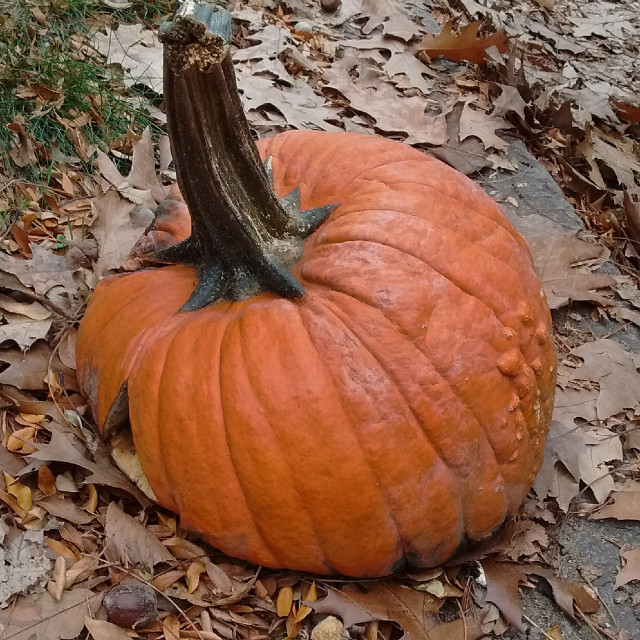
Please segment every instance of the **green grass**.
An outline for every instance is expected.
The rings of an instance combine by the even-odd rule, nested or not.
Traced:
[[[6,173],[47,184],[53,163],[48,153],[55,145],[64,155],[79,156],[63,120],[87,119],[79,129],[85,143],[107,150],[114,141],[131,131],[138,132],[149,125],[154,133],[159,132],[140,106],[140,95],[125,89],[121,80],[112,69],[106,67],[101,57],[88,48],[92,20],[110,15],[120,23],[142,22],[151,28],[172,11],[174,2],[166,0],[137,0],[130,9],[114,11],[98,0],[42,0],[38,8],[47,17],[44,26],[38,23],[26,0],[0,0],[0,156]],[[8,153],[13,136],[7,125],[18,117],[23,117],[27,136],[40,148],[39,164],[19,170],[11,161]],[[60,93],[60,99],[42,102],[29,97],[18,97],[21,88],[42,85]],[[90,171],[90,162],[82,158],[81,170]]]

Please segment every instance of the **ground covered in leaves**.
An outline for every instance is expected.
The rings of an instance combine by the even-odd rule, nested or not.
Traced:
[[[291,127],[375,132],[421,148],[480,181],[513,217],[528,208],[517,224],[528,240],[554,314],[560,362],[556,406],[545,462],[522,514],[491,541],[456,558],[450,566],[379,581],[357,582],[266,570],[232,560],[187,535],[172,516],[153,506],[114,464],[103,443],[96,437],[75,380],[74,343],[77,323],[95,283],[121,267],[164,196],[173,175],[162,110],[162,61],[155,28],[172,10],[170,3],[78,0],[0,3],[1,232],[0,271],[0,408],[2,424],[0,455],[0,637],[4,640],[93,638],[97,640],[200,638],[206,640],[310,637],[316,640],[351,638],[458,640],[497,636],[562,639],[564,631],[522,611],[521,593],[539,593],[559,606],[580,636],[621,640],[640,636],[640,350],[633,333],[640,324],[640,144],[640,2],[370,0],[321,3],[314,0],[252,0],[232,2],[236,68],[250,122],[260,137]],[[584,524],[606,527],[620,521],[626,529],[601,529],[615,551],[608,590],[635,615],[635,627],[619,624],[598,587],[600,575],[585,556],[568,574],[561,558]],[[540,199],[506,195],[493,186],[513,175],[516,189],[527,182],[527,162],[514,156],[513,145],[524,143],[555,180],[573,208],[568,219],[550,215]],[[151,613],[132,632],[107,621],[105,594],[113,585],[149,584],[143,595],[152,600]]]

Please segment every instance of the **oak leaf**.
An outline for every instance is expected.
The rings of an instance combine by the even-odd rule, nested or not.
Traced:
[[[507,42],[511,38],[503,31],[498,31],[488,36],[480,36],[478,32],[483,23],[475,21],[462,28],[459,34],[453,34],[452,22],[447,22],[439,35],[427,35],[421,42],[419,48],[431,58],[442,56],[452,61],[459,62],[464,60],[478,64],[481,64],[487,60],[487,49],[494,46],[502,53],[506,52],[508,48]]]
[[[640,521],[640,491],[627,491],[629,492],[614,491],[609,495],[609,499],[613,499],[613,503],[606,504],[597,511],[591,514],[590,519],[600,520],[601,519],[611,518],[619,520],[631,520]]]
[[[367,585],[367,591],[363,592],[347,589],[341,591],[330,589],[326,598],[316,602],[306,602],[318,613],[330,613],[342,617],[346,629],[357,623],[370,622],[377,620],[389,620],[397,622],[404,630],[403,640],[422,640],[431,638],[430,631],[440,625],[437,613],[441,605],[440,600],[431,594],[419,591],[409,587],[384,581],[379,581]]]
[[[117,504],[112,502],[107,508],[105,526],[106,537],[114,544],[123,560],[128,560],[135,564],[140,564],[150,570],[157,564],[163,562],[171,562],[176,559],[159,540],[134,518],[126,514]]]
[[[620,552],[621,558],[624,560],[625,564],[616,577],[615,586],[616,589],[632,581],[640,581],[640,548],[635,548],[635,549]]]

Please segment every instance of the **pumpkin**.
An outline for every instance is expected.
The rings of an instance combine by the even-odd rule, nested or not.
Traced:
[[[105,431],[128,415],[139,460],[159,504],[180,514],[181,524],[230,555],[267,566],[355,576],[381,576],[406,568],[431,567],[446,561],[465,541],[484,539],[519,509],[541,464],[553,403],[555,360],[549,311],[526,244],[495,204],[478,186],[446,165],[406,145],[369,134],[289,131],[257,143],[261,159],[271,159],[268,173],[256,158],[256,178],[243,182],[234,145],[225,142],[235,129],[225,125],[214,144],[194,126],[213,129],[230,102],[209,117],[211,103],[232,83],[228,55],[202,69],[165,65],[169,129],[184,206],[174,197],[169,223],[175,246],[155,252],[157,260],[185,260],[188,264],[143,269],[107,278],[97,286],[80,327],[77,356],[79,378],[99,427]],[[303,241],[285,270],[293,223],[255,260],[244,244],[225,249],[215,232],[227,242],[234,224],[224,212],[269,179],[277,196],[255,196],[294,214]],[[267,237],[255,220],[243,223],[249,234]],[[204,169],[196,150],[219,154]],[[225,252],[249,265],[242,271],[226,262]],[[219,169],[222,186],[214,194],[210,185]],[[247,289],[237,285],[248,274],[255,278]],[[211,32],[213,18],[195,18]],[[204,29],[191,29],[190,47]],[[194,223],[190,237],[185,222],[188,211]]]

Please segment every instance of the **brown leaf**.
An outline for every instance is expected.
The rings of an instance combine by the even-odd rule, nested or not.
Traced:
[[[579,346],[571,351],[572,355],[577,356],[583,361],[582,365],[573,370],[573,378],[577,379],[597,382],[600,390],[596,404],[597,418],[602,421],[627,409],[633,409],[640,405],[640,397],[637,392],[640,387],[640,374],[637,370],[632,354],[624,350],[621,344],[611,339],[599,339]]]
[[[66,498],[58,494],[53,494],[37,501],[38,506],[42,507],[52,516],[66,520],[79,525],[85,525],[93,520],[93,516],[75,505],[70,498]]]
[[[618,588],[632,581],[640,581],[640,547],[626,551],[621,551],[620,555],[624,563],[624,567],[619,572],[616,578],[615,584],[615,588]]]
[[[602,519],[611,518],[619,520],[631,520],[640,521],[640,491],[630,491],[626,492],[620,491],[614,491],[608,496],[615,502],[606,504],[590,515],[590,519],[598,520]]]
[[[94,640],[131,640],[130,637],[123,628],[109,622],[95,619],[85,616],[84,620],[84,624]]]
[[[608,256],[608,251],[603,246],[583,240],[578,232],[573,231],[565,232],[560,230],[542,216],[532,215],[519,222],[518,229],[524,236],[530,248],[537,272],[542,281],[550,309],[557,309],[574,301],[589,301],[605,306],[611,302],[600,290],[609,288],[615,284],[614,278],[606,274],[592,273],[592,269],[602,264]],[[587,261],[590,265],[588,269],[580,266]]]
[[[37,595],[31,595],[18,598],[15,604],[0,612],[0,633],[6,638],[14,640],[50,640],[59,638],[69,640],[78,637],[84,627],[84,618],[88,610],[92,615],[96,612],[100,605],[102,594],[93,592],[88,589],[79,588],[62,592],[61,600],[57,601],[47,592]]]
[[[604,134],[589,126],[585,139],[578,146],[578,151],[583,154],[590,167],[589,176],[592,181],[602,188],[607,186],[603,177],[598,163],[604,163],[613,171],[621,187],[627,189],[633,189],[636,185],[635,174],[640,173],[640,162],[636,159],[632,140],[624,137]]]
[[[21,473],[25,465],[24,461],[20,457],[9,452],[4,446],[0,446],[0,469],[15,477]]]
[[[519,630],[524,628],[522,621],[523,610],[518,589],[519,585],[528,581],[521,565],[510,563],[500,563],[490,560],[483,560],[482,565],[487,583],[486,600],[496,605],[500,610],[505,619]]]
[[[116,504],[112,502],[107,509],[105,525],[105,535],[116,547],[123,561],[130,561],[135,564],[140,564],[151,571],[155,565],[162,562],[171,562],[176,560],[161,542],[142,525],[136,520],[127,514]]]
[[[429,631],[439,623],[437,613],[440,607],[440,600],[431,595],[406,586],[384,581],[367,584],[367,592],[364,593],[350,589],[336,590],[330,588],[326,598],[316,602],[304,602],[318,613],[329,613],[337,615],[342,618],[345,628],[348,628],[354,624],[379,620],[391,620],[397,622],[404,629],[404,640],[422,640],[429,637]]]
[[[540,551],[546,548],[550,542],[544,526],[530,520],[523,520],[515,524],[514,532],[511,538],[511,546],[505,555],[513,561],[517,561],[523,558],[537,558]]]
[[[360,17],[367,18],[367,22],[362,26],[362,33],[368,35],[380,26],[382,26],[384,34],[399,38],[408,42],[414,37],[424,32],[416,23],[411,20],[409,15],[401,4],[393,0],[363,0],[360,12]]]
[[[431,154],[466,175],[470,175],[483,168],[491,166],[491,162],[483,144],[480,140],[474,137],[468,137],[464,140],[460,141],[460,122],[465,106],[465,102],[458,102],[445,117],[446,123],[446,145],[429,150]]]
[[[9,154],[13,161],[18,167],[22,167],[37,164],[38,160],[35,152],[33,143],[27,134],[24,125],[24,118],[21,116],[16,116],[14,122],[7,124],[6,127],[14,133],[12,144],[12,148],[9,149]]]
[[[350,76],[346,64],[334,64],[332,68],[325,71],[323,76],[329,87],[337,90],[349,100],[351,109],[371,117],[375,122],[373,129],[379,133],[405,135],[405,142],[409,144],[421,144],[438,145],[445,142],[446,125],[445,118],[441,116],[433,117],[426,115],[427,101],[417,96],[409,97],[401,97],[389,83],[365,81],[359,83]]]
[[[96,271],[100,276],[110,270],[119,268],[127,258],[130,251],[147,226],[153,219],[153,213],[149,208],[139,206],[124,198],[116,190],[110,190],[94,200],[93,205],[96,215],[91,227],[92,232],[99,246],[99,257],[96,267]]]
[[[144,28],[142,24],[119,25],[117,29],[105,28],[106,33],[97,30],[92,43],[107,59],[107,63],[120,65],[125,72],[124,77],[125,86],[132,86],[138,84],[143,84],[151,88],[158,94],[162,94],[162,48],[158,40],[156,31]]]
[[[552,589],[553,595],[556,602],[561,608],[573,618],[576,617],[575,605],[584,613],[594,613],[598,611],[600,602],[587,591],[584,586],[578,583],[566,582],[555,577],[552,572],[541,567],[526,567],[522,570],[528,575],[534,575],[542,578],[548,582]]]
[[[573,427],[558,421],[554,420],[551,425],[545,446],[545,455],[542,466],[534,482],[533,487],[539,498],[543,499],[549,496],[557,498],[560,509],[566,512],[571,501],[579,491],[580,466],[578,462],[581,456],[587,456],[587,435],[583,429],[574,425]],[[556,463],[562,462],[567,471],[563,471]]]
[[[507,143],[495,133],[496,131],[508,129],[512,128],[512,125],[500,117],[488,114],[480,109],[473,109],[466,101],[460,118],[459,139],[462,142],[470,137],[475,137],[480,139],[486,149],[491,148],[502,150],[507,149]]]
[[[85,484],[95,484],[108,486],[125,491],[133,496],[144,506],[151,503],[139,489],[132,484],[110,461],[101,441],[96,442],[97,449],[93,452],[95,463],[85,457],[86,449],[82,443],[71,433],[63,429],[59,424],[52,422],[48,426],[51,430],[51,441],[47,443],[33,443],[37,447],[37,451],[27,456],[34,461],[24,469],[22,473],[27,473],[40,467],[38,461],[51,462],[63,462],[78,466],[92,473],[85,480]]]
[[[225,571],[217,565],[211,562],[205,562],[205,568],[208,576],[216,592],[222,595],[230,595],[233,590],[233,584]]]
[[[86,284],[74,275],[78,269],[78,265],[75,259],[76,254],[69,253],[64,256],[58,256],[37,245],[30,245],[33,257],[27,260],[21,260],[0,252],[0,270],[16,275],[22,284],[33,287],[38,294],[44,295],[54,287],[62,287],[70,297],[75,297],[82,291],[87,289]]]
[[[464,60],[478,64],[483,64],[487,59],[486,49],[495,45],[501,53],[507,52],[509,36],[504,31],[498,31],[488,36],[479,36],[478,32],[483,23],[476,21],[464,26],[458,35],[452,32],[452,23],[447,21],[439,35],[428,35],[420,42],[420,48],[431,58],[439,56],[443,56],[452,61],[459,62]]]
[[[634,202],[628,192],[629,191],[624,191],[623,202],[627,220],[627,226],[630,237],[635,240],[637,249],[640,250],[640,204]]]
[[[78,390],[75,372],[65,367],[44,341],[40,341],[34,344],[32,348],[25,352],[18,349],[3,349],[0,353],[0,361],[10,366],[0,373],[0,384],[11,385],[23,390],[46,390],[48,387],[45,381],[50,371],[54,372],[56,376],[61,375],[64,381],[64,385],[67,390]]]
[[[524,110],[527,105],[516,87],[502,84],[496,84],[502,91],[499,97],[493,101],[493,110],[491,114],[494,117],[502,117],[511,112],[515,113],[525,122],[525,115]]]
[[[440,623],[428,631],[428,640],[475,640],[483,635],[483,633],[480,622],[476,617],[467,615],[464,620],[460,618],[450,622]]]
[[[617,112],[620,117],[628,122],[636,123],[640,122],[640,107],[634,107],[630,105],[614,99],[615,98],[610,98],[611,103],[615,106]]]

